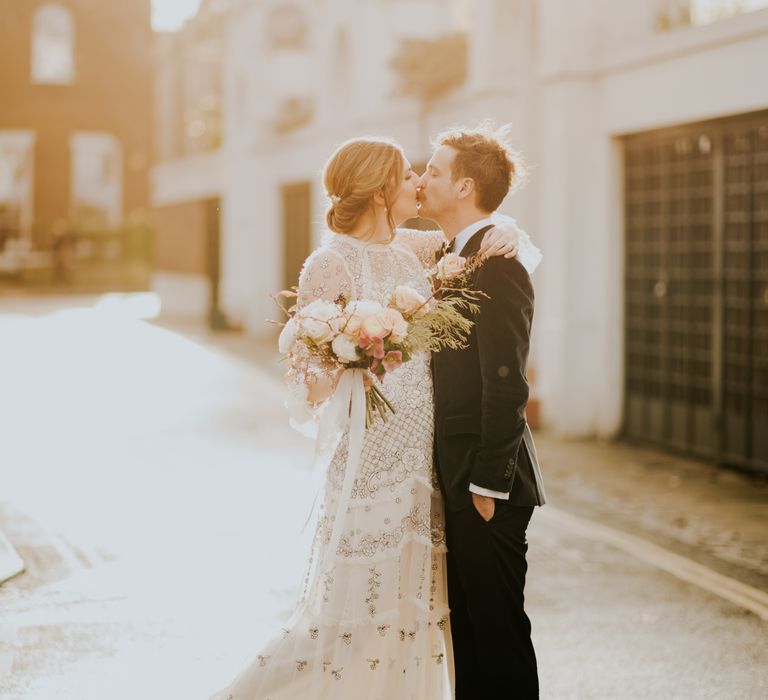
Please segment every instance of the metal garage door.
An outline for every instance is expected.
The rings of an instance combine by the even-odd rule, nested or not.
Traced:
[[[625,434],[631,438],[656,443],[683,452],[768,472],[768,112],[634,135],[625,140],[626,314],[625,362],[626,374]]]

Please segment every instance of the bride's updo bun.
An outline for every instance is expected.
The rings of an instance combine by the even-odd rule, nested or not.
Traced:
[[[389,211],[402,182],[405,160],[400,146],[385,138],[365,137],[350,140],[341,145],[328,160],[323,171],[323,182],[331,202],[325,216],[329,230],[343,234],[350,233],[364,214],[372,209],[374,196],[382,191],[392,228],[394,227]]]

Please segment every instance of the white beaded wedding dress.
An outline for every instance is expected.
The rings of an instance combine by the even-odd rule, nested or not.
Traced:
[[[385,378],[382,389],[397,411],[386,423],[379,420],[365,431],[361,455],[349,498],[340,504],[347,460],[348,432],[341,437],[325,476],[326,483],[303,592],[291,619],[229,687],[215,696],[215,700],[449,700],[452,690],[452,661],[445,565],[444,511],[433,468],[433,400],[429,353],[419,353]],[[338,296],[388,303],[398,285],[409,285],[425,296],[431,292],[425,270],[444,241],[442,233],[400,230],[391,244],[372,244],[334,233],[307,259],[300,278],[298,303],[301,307],[318,298],[333,302]],[[332,530],[341,527],[336,552],[329,552]]]

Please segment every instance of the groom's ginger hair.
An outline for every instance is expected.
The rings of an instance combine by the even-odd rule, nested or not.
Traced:
[[[452,181],[467,177],[475,182],[476,203],[479,208],[488,212],[495,211],[509,192],[517,188],[525,180],[525,165],[518,152],[511,147],[509,137],[512,126],[508,124],[495,130],[490,122],[484,122],[474,129],[459,127],[450,128],[440,133],[433,142],[433,146],[448,146],[457,151],[452,166]]]

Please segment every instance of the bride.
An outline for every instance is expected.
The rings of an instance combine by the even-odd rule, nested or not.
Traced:
[[[386,423],[379,421],[366,430],[356,474],[345,475],[350,431],[343,433],[324,476],[326,481],[303,592],[291,618],[230,686],[215,696],[215,700],[297,700],[302,699],[443,700],[453,696],[451,644],[446,582],[443,507],[433,471],[433,408],[430,356],[422,351],[385,378],[383,390],[397,412]],[[432,292],[424,269],[432,266],[445,241],[441,233],[394,228],[396,224],[417,215],[417,187],[420,182],[398,144],[383,139],[361,138],[344,143],[329,159],[322,176],[331,203],[327,212],[328,237],[306,261],[299,280],[298,306],[302,307],[317,299],[335,301],[341,294],[350,299],[387,303],[399,285],[410,285],[426,297]],[[487,255],[515,255],[519,233],[513,223],[488,231],[481,250]],[[332,393],[339,376],[320,379],[309,387],[308,401],[318,405]],[[340,504],[345,476],[354,476],[350,497]]]

